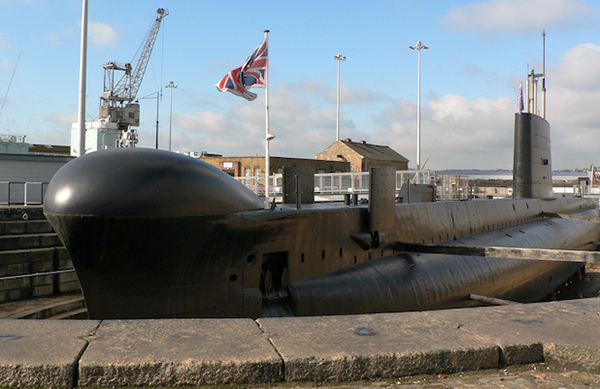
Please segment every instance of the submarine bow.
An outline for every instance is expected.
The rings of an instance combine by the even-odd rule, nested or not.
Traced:
[[[49,184],[46,194],[44,209],[47,214],[59,214],[109,216],[181,216],[254,210],[263,208],[263,202],[250,190],[230,177],[219,169],[204,162],[181,154],[160,150],[137,148],[118,148],[99,151],[84,155],[71,161],[58,171]]]

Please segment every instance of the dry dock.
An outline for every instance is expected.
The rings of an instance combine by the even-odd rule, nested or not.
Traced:
[[[600,373],[600,298],[558,302],[451,310],[363,315],[248,319],[179,319],[157,320],[42,320],[0,320],[0,387],[165,386],[219,384],[279,385],[285,382],[330,382],[391,379],[418,374],[443,374],[543,362],[552,366],[596,374]]]

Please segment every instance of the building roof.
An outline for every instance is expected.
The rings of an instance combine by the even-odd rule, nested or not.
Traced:
[[[376,145],[367,143],[366,141],[354,142],[350,139],[343,140],[339,140],[344,144],[363,156],[364,158],[372,160],[380,160],[398,162],[404,162],[408,164],[409,160],[389,147],[389,146]]]

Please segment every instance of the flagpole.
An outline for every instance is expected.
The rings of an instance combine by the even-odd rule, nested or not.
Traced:
[[[265,75],[265,99],[266,121],[265,151],[265,206],[267,209],[270,205],[269,185],[270,167],[270,150],[269,145],[270,141],[274,138],[270,133],[269,124],[269,85],[268,81],[269,77],[269,60],[267,60]],[[264,30],[266,47],[268,52],[269,48],[268,41],[268,36],[269,30]]]

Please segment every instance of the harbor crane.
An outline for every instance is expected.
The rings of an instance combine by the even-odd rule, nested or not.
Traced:
[[[130,128],[139,126],[140,116],[140,108],[135,99],[144,76],[159,30],[162,19],[168,15],[168,10],[159,8],[154,22],[134,68],[130,63],[122,64],[115,62],[109,62],[104,65],[104,91],[100,103],[100,120],[116,124],[119,131],[119,138],[117,142],[117,147],[133,147],[137,141],[137,133]],[[115,71],[125,72],[115,85]]]
[[[163,18],[169,14],[167,10],[160,8],[156,10],[157,14],[137,61],[134,68],[131,63],[124,64],[113,62],[109,62],[104,65],[104,90],[100,100],[100,109],[99,120],[85,122],[85,150],[82,154],[93,151],[124,147],[134,147],[138,141],[137,136],[137,130],[131,128],[139,126],[140,118],[140,108],[138,103],[135,99],[146,71],[159,30]],[[74,123],[71,130],[71,156],[78,156],[80,132],[78,123]],[[124,72],[120,77],[118,72]]]

